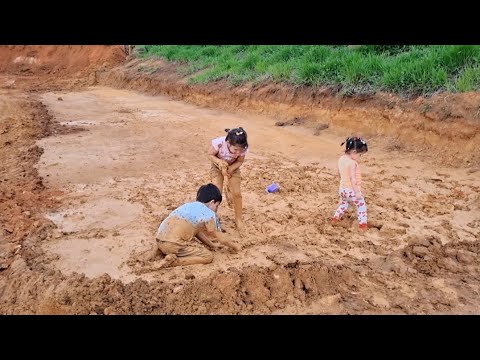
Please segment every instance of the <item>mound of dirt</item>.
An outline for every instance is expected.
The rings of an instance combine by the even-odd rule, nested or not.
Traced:
[[[446,271],[453,273],[468,273],[469,275],[479,277],[480,273],[478,268],[478,264],[480,260],[480,241],[470,242],[452,242],[444,245],[435,237],[431,236],[424,239],[417,239],[409,244],[403,251],[403,257],[405,261],[413,266],[418,272],[430,275],[438,274],[439,272]]]
[[[60,75],[75,74],[79,72],[93,71],[101,67],[109,67],[117,65],[125,60],[125,54],[121,46],[70,46],[0,46],[0,72],[21,75],[34,75],[51,74]]]
[[[25,96],[18,94],[14,96],[0,89],[0,161],[2,165],[0,169],[0,271],[8,268],[13,259],[13,255],[21,250],[21,241],[25,240],[32,231],[40,229],[49,222],[43,215],[43,211],[57,203],[51,196],[58,194],[44,187],[43,179],[39,175],[35,165],[39,160],[44,150],[34,143],[44,137],[82,131],[76,127],[67,127],[56,122],[45,106],[32,95]]]
[[[54,89],[61,90],[79,88],[96,84],[96,72],[104,71],[122,63],[127,58],[122,46],[52,46],[48,46],[0,46],[0,88],[11,89],[21,89],[31,91],[43,91],[47,89]]]

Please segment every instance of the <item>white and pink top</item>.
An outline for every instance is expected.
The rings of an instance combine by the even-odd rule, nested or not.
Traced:
[[[212,140],[212,145],[218,152],[217,157],[225,161],[230,165],[234,163],[237,159],[237,158],[241,156],[245,156],[248,151],[248,148],[238,155],[231,153],[226,142],[226,136],[222,136]]]

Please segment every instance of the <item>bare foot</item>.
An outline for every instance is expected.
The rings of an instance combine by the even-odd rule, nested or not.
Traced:
[[[159,254],[160,252],[158,248],[158,247],[155,246],[155,247],[148,251],[143,254],[142,259],[145,262],[151,261],[155,259]]]
[[[177,259],[177,256],[173,254],[169,254],[164,257],[159,265],[159,268],[164,268],[173,266]]]
[[[127,262],[128,265],[132,267],[150,262],[156,258],[159,252],[159,249],[155,246],[154,248],[134,254],[132,254]]]

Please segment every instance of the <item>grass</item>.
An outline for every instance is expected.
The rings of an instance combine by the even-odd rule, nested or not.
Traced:
[[[149,58],[162,58],[179,64],[179,73],[187,75],[193,74],[190,81],[194,83],[205,83],[225,79],[235,86],[248,82],[270,81],[305,86],[339,86],[346,93],[381,90],[409,94],[429,94],[441,91],[462,92],[480,89],[480,46],[466,45],[436,46],[420,45],[365,45],[353,47],[345,46],[315,46],[303,45],[275,46],[259,45],[221,46],[217,45],[201,46],[148,45],[142,47],[141,57]]]

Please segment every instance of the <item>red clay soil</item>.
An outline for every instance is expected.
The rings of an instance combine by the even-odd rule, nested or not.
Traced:
[[[95,71],[112,68],[110,67],[124,63],[126,56],[121,46],[88,46],[82,45],[70,46],[0,46],[0,88],[14,88],[32,91],[39,91],[57,89],[68,89],[95,84]]]
[[[375,242],[349,244],[340,239],[348,230],[327,230],[320,220],[314,220],[319,232],[338,247],[348,251],[355,245],[375,255],[372,260],[349,257],[347,262],[319,258],[309,262],[275,261],[267,267],[253,265],[214,272],[200,280],[188,275],[168,282],[139,280],[126,284],[105,275],[91,279],[81,274],[66,275],[48,265],[56,258],[44,251],[41,245],[61,235],[55,225],[45,217],[45,213],[59,208],[63,189],[45,187],[36,167],[43,150],[35,144],[38,139],[81,130],[62,127],[40,98],[40,92],[74,90],[97,84],[165,96],[204,106],[269,115],[292,126],[300,125],[318,132],[327,125],[339,130],[358,131],[373,138],[386,151],[404,152],[428,162],[433,167],[439,164],[462,170],[476,171],[479,165],[480,121],[480,93],[439,95],[409,100],[386,94],[364,97],[343,97],[328,89],[293,88],[275,84],[248,85],[234,88],[223,82],[202,86],[188,84],[188,78],[178,74],[176,65],[155,61],[133,61],[126,64],[122,46],[0,46],[0,247],[0,314],[200,314],[347,313],[351,314],[408,313],[478,313],[480,306],[479,296],[480,272],[478,265],[480,257],[479,221],[470,223],[474,241],[462,241],[446,222],[444,231],[450,231],[451,242],[443,243],[434,235],[414,237],[391,253]],[[434,179],[436,186],[445,186],[456,194],[450,205],[478,212],[478,193],[469,193],[470,198],[446,180]],[[376,213],[388,208],[395,213],[405,212],[403,204],[396,208],[383,198]],[[400,225],[393,228],[380,224],[377,230],[391,231],[392,236],[405,229]],[[427,204],[417,210],[424,216],[439,209]],[[310,181],[299,182],[293,178],[290,192],[295,192],[294,184],[308,188]],[[301,170],[283,169],[291,175],[299,171],[314,171],[304,166]],[[289,223],[286,215],[278,226]]]

